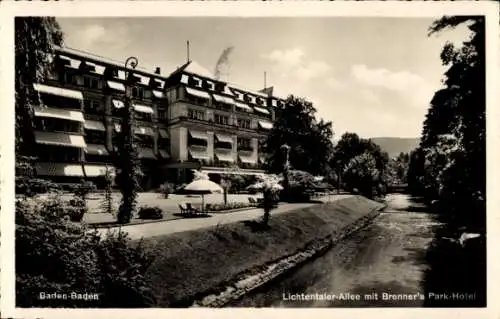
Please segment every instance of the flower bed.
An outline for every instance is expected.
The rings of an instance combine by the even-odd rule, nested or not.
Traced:
[[[247,208],[252,207],[256,207],[256,205],[254,204],[242,202],[229,202],[226,204],[222,204],[224,203],[218,204],[208,204],[205,206],[205,210],[211,212],[217,212],[236,209]]]

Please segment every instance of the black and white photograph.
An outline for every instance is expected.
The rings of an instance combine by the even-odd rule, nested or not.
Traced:
[[[170,15],[167,9],[151,15],[106,15],[106,11],[80,17],[78,12],[11,16],[12,91],[2,111],[13,119],[11,142],[2,143],[2,191],[12,192],[11,207],[2,194],[2,223],[12,223],[8,237],[2,224],[2,244],[12,241],[11,308],[101,308],[430,308],[486,308],[494,302],[488,292],[487,240],[488,215],[486,198],[495,200],[495,194],[487,190],[487,118],[497,113],[488,93],[491,79],[486,71],[498,71],[498,60],[490,60],[487,49],[498,53],[491,36],[498,38],[498,7],[488,5],[468,11],[435,11],[421,16],[406,14],[328,15],[308,15],[298,10],[293,14],[240,15],[221,9],[222,14]],[[2,299],[8,294],[2,280]],[[256,13],[267,7],[256,6]]]

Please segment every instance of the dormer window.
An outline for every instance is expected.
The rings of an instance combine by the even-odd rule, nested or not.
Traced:
[[[208,90],[214,91],[215,89],[215,83],[211,81],[206,80],[208,81],[206,81],[206,86]]]
[[[194,86],[200,88],[202,88],[202,81],[201,79],[196,77],[192,77],[193,85]]]
[[[181,79],[181,81],[179,81],[183,84],[184,84],[188,85],[189,83],[189,76],[185,74],[182,74]]]

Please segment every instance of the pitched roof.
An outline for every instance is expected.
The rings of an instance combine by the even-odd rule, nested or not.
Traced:
[[[214,79],[215,77],[212,73],[195,61],[191,61],[186,63],[173,72],[171,75],[176,74],[180,72],[184,72],[200,76],[207,78]]]

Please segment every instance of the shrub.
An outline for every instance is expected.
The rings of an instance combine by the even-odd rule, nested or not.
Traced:
[[[163,214],[162,210],[158,207],[157,206],[153,207],[143,206],[145,207],[141,207],[139,211],[139,218],[144,219],[159,219],[163,218]]]
[[[56,184],[48,180],[33,178],[22,176],[17,176],[16,179],[16,194],[21,194],[29,196],[33,196],[37,194],[42,194],[61,190],[61,188]]]
[[[144,273],[153,260],[143,246],[133,243],[124,233],[112,233],[102,239],[97,232],[90,232],[84,225],[61,218],[61,213],[66,210],[64,203],[56,196],[44,201],[37,200],[33,205],[19,199],[16,203],[16,299],[18,307],[144,307],[152,304],[153,298],[144,277]],[[68,299],[44,300],[39,297],[40,292],[49,293],[98,293],[99,300],[85,301]]]
[[[174,185],[170,183],[167,182],[161,185],[159,190],[164,196],[164,198],[168,198],[169,194],[170,194],[174,192]]]
[[[83,218],[84,214],[88,211],[87,205],[85,200],[76,196],[70,200],[66,206],[65,212],[69,217],[70,220],[74,222],[80,222]]]

